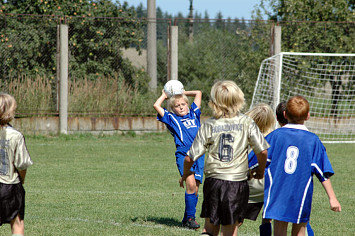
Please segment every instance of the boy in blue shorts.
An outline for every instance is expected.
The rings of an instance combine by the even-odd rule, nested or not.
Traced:
[[[248,169],[248,150],[249,144],[256,154],[260,165],[255,174],[254,178],[263,178],[266,161],[268,144],[254,121],[249,117],[240,112],[244,104],[244,94],[236,84],[232,81],[218,81],[211,87],[211,100],[209,105],[215,115],[204,123],[201,126],[192,145],[185,158],[184,165],[184,173],[180,181],[180,186],[184,188],[184,182],[192,175],[188,170],[207,152],[204,171],[205,179],[203,190],[203,194],[204,198],[202,206],[201,217],[205,219],[205,225],[203,231],[203,235],[212,235],[217,236],[221,230],[221,235],[228,236],[237,236],[239,225],[244,219],[247,208],[249,189],[247,181]]]
[[[259,104],[251,110],[246,113],[248,115],[254,120],[261,130],[265,136],[272,131],[275,125],[272,121],[275,119],[269,114],[271,109],[272,108],[266,109],[269,112],[263,111],[261,108],[257,109],[259,106],[264,107],[268,107],[265,105]],[[255,215],[245,217],[248,219],[255,220],[260,211],[263,204],[264,198],[264,179],[260,180],[255,180],[251,179],[248,183],[249,183],[250,193],[249,198],[249,202],[251,199],[255,201],[253,198],[257,199],[262,202],[253,203],[248,203],[251,209],[258,209],[257,206],[259,206],[259,211],[255,210]],[[280,126],[281,127],[285,126],[289,122],[284,118],[284,113],[286,109],[286,101],[280,102],[276,108],[276,119]],[[271,219],[262,219],[262,223],[259,227],[260,232],[260,236],[271,236],[272,234]],[[258,166],[257,159],[253,151],[248,155],[249,161],[249,168],[253,169]],[[306,236],[314,236],[314,233],[308,221],[307,225]],[[262,182],[262,187],[257,184]],[[254,196],[251,194],[254,193]]]
[[[263,218],[274,220],[274,235],[287,235],[287,227],[289,222],[293,224],[292,229],[292,235],[305,235],[306,231],[306,225],[310,218],[313,190],[313,175],[315,174],[324,188],[328,196],[330,205],[332,211],[341,212],[341,206],[336,197],[329,178],[334,174],[334,172],[328,158],[325,148],[317,135],[308,131],[304,124],[305,121],[309,119],[309,103],[303,96],[294,96],[289,99],[286,105],[286,110],[284,114],[288,124],[270,133],[266,138],[270,145],[268,152],[268,161],[265,176],[264,204]]]
[[[168,101],[169,111],[161,106],[164,101],[168,98],[164,91],[154,104],[154,109],[158,112],[157,119],[164,123],[174,138],[176,149],[175,155],[176,157],[176,163],[181,177],[183,174],[183,164],[186,154],[194,140],[197,132],[200,126],[200,117],[201,113],[200,108],[202,96],[202,92],[198,90],[192,91],[184,91],[184,94],[172,96]],[[185,213],[182,222],[183,226],[192,229],[197,229],[201,227],[195,220],[196,207],[198,200],[198,191],[200,183],[202,183],[203,178],[204,158],[199,158],[201,159],[188,169],[195,174],[188,176],[190,177],[186,180],[187,186],[185,194]],[[189,102],[187,96],[193,96],[194,100],[189,109]]]

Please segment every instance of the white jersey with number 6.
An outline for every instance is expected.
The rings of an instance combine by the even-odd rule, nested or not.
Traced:
[[[188,153],[189,156],[195,161],[206,152],[209,152],[205,159],[205,167],[204,171],[206,179],[210,177],[230,181],[243,181],[247,179],[248,165],[248,159],[247,154],[249,145],[257,153],[258,153],[268,148],[269,146],[259,129],[251,118],[243,114],[240,114],[232,118],[223,118],[217,119],[211,118],[202,124]]]

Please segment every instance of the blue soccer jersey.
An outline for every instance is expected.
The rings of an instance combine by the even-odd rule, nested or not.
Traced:
[[[162,118],[158,113],[157,120],[163,122],[174,137],[174,141],[176,146],[177,152],[183,152],[185,156],[193,142],[198,130],[200,126],[200,117],[201,113],[200,110],[195,103],[192,103],[188,114],[184,116],[178,116],[175,114],[164,109],[164,115]]]
[[[322,183],[334,173],[326,152],[325,148],[317,135],[308,131],[304,125],[291,125],[293,124],[277,129],[268,135],[266,139],[269,143],[267,167],[265,171],[264,207],[263,218],[272,219],[286,222],[297,223],[308,222],[310,217],[313,191],[313,175],[315,174]]]

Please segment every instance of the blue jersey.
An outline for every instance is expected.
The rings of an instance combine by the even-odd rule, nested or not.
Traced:
[[[269,134],[266,138],[270,145],[268,152],[268,160],[265,172],[264,206],[263,218],[279,220],[280,221],[296,223],[308,222],[310,216],[313,191],[313,175],[315,174],[322,183],[334,173],[330,163],[324,146],[316,134],[307,131],[304,125],[294,125],[290,124],[276,130]]]
[[[163,122],[171,133],[174,138],[175,145],[177,150],[177,153],[181,153],[184,157],[191,146],[193,142],[198,130],[200,126],[200,117],[201,113],[200,110],[194,102],[191,105],[188,115],[182,116],[178,116],[175,114],[164,109],[164,115],[162,118],[158,113],[157,120]]]

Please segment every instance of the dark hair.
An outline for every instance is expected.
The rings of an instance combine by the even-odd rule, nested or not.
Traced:
[[[284,125],[287,124],[288,124],[288,120],[286,119],[284,115],[284,111],[286,110],[286,106],[287,102],[285,101],[281,101],[283,102],[280,102],[276,108],[276,117],[279,123]]]

